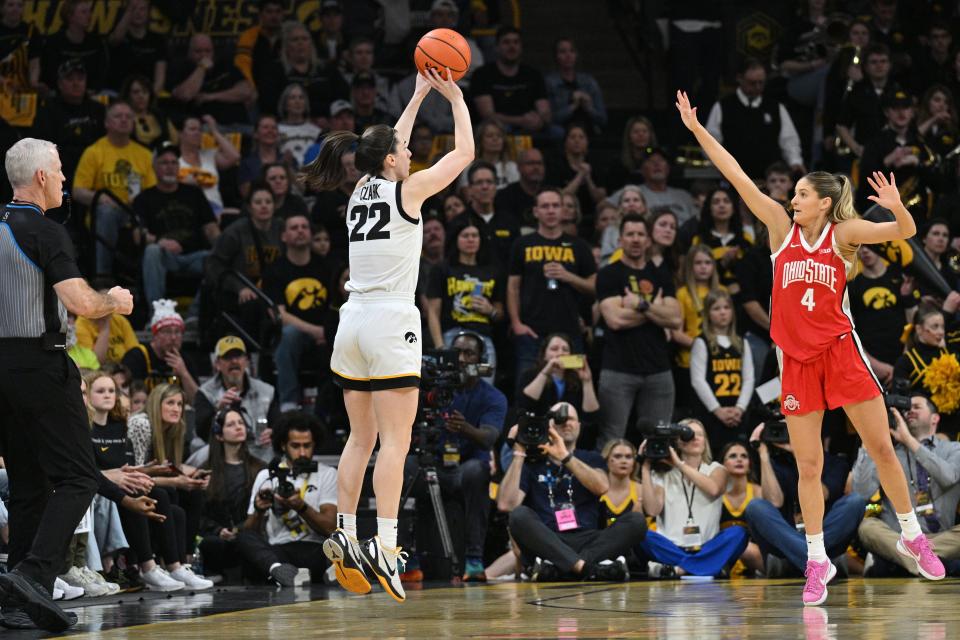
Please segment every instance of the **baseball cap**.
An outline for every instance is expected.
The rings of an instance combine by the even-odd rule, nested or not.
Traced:
[[[324,0],[321,4],[320,12],[321,14],[331,12],[341,13],[342,9],[339,0]]]
[[[72,58],[64,61],[58,68],[58,77],[65,77],[75,72],[81,73],[86,75],[86,69],[82,60],[76,58]]]
[[[351,103],[346,100],[340,99],[332,102],[330,106],[330,117],[335,117],[340,113],[346,110],[353,112],[353,108]]]
[[[666,149],[662,147],[655,146],[653,147],[648,147],[644,150],[642,155],[644,159],[652,157],[654,155],[659,155],[669,163],[672,163],[673,159],[672,157]]]
[[[154,146],[154,157],[155,159],[167,153],[174,153],[179,159],[180,155],[180,149],[178,145],[169,140],[164,140]]]
[[[243,340],[236,336],[231,335],[227,335],[218,340],[215,347],[215,353],[218,358],[225,358],[232,353],[238,351],[243,354],[247,354],[247,351]]]
[[[369,72],[364,71],[355,74],[351,84],[352,87],[368,86],[375,87],[376,83],[374,76]]]
[[[905,108],[913,106],[913,101],[910,95],[901,90],[897,90],[893,94],[886,97],[883,102],[883,108]]]
[[[456,15],[459,15],[459,8],[453,0],[434,0],[431,6],[430,12],[441,10],[446,10]]]

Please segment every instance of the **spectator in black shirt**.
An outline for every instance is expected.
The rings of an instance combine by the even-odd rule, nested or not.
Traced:
[[[581,321],[578,311],[582,303],[595,295],[596,263],[589,245],[581,239],[564,234],[562,230],[562,195],[558,190],[548,188],[538,194],[534,211],[538,224],[537,232],[519,238],[514,244],[510,261],[507,294],[507,307],[515,340],[516,371],[518,376],[534,363],[541,336],[556,332],[570,334],[574,350],[583,354]]]
[[[890,77],[891,66],[889,49],[883,44],[871,44],[865,48],[862,54],[865,77],[853,85],[851,91],[842,104],[836,127],[836,131],[842,142],[859,158],[863,155],[864,147],[883,127],[885,120],[882,108],[882,101],[897,90],[897,85]]]
[[[246,105],[254,94],[253,86],[232,63],[215,63],[213,42],[208,35],[199,33],[191,37],[188,50],[187,60],[174,70],[167,82],[172,96],[184,114],[201,115],[211,115],[221,124],[239,124],[248,122]]]
[[[41,38],[36,27],[23,21],[24,2],[20,1],[4,1],[0,6],[0,85],[6,94],[30,90],[40,72]]]
[[[624,436],[631,411],[636,405],[638,428],[670,421],[673,413],[675,392],[668,344],[664,329],[681,329],[682,314],[673,283],[662,271],[647,261],[651,235],[648,223],[638,214],[626,214],[620,224],[620,242],[623,252],[622,259],[605,267],[597,274],[597,294],[601,314],[608,330],[605,334],[603,361],[599,392],[604,412],[599,445]]]
[[[871,176],[876,170],[886,174],[895,170],[904,200],[915,219],[922,220],[927,217],[927,197],[932,187],[937,185],[939,169],[932,151],[918,133],[914,123],[915,112],[912,97],[902,91],[898,90],[884,98],[883,109],[886,124],[882,130],[866,142],[861,159],[860,170]],[[872,204],[864,185],[860,185],[856,194],[856,206],[859,211],[866,211]]]
[[[157,175],[157,185],[144,191],[134,200],[132,205],[145,230],[143,264],[144,296],[149,303],[165,296],[167,273],[189,274],[199,279],[204,274],[204,263],[212,245],[221,233],[208,201],[199,187],[178,182],[179,160],[178,147],[167,143],[159,149],[154,158],[154,169]]]
[[[286,219],[282,239],[286,252],[265,273],[264,291],[277,305],[283,325],[281,340],[273,357],[277,366],[277,389],[282,412],[297,408],[301,403],[299,375],[301,362],[306,354],[315,353],[321,361],[319,369],[326,370],[324,363],[329,357],[329,343],[325,330],[329,309],[328,274],[323,260],[311,252],[312,237],[309,219],[304,215],[294,215]]]
[[[564,138],[562,154],[550,166],[550,183],[563,186],[562,193],[576,195],[580,203],[581,211],[586,212],[591,221],[597,204],[608,195],[603,187],[597,186],[599,173],[589,162],[589,140],[586,129],[582,125],[574,124],[567,128]]]
[[[286,3],[281,0],[260,0],[257,9],[257,24],[242,32],[237,41],[234,64],[254,87],[257,91],[270,82],[270,76],[279,61],[281,49],[281,28],[286,10]]]
[[[434,345],[450,345],[461,331],[472,331],[484,340],[485,361],[494,369],[497,363],[496,350],[492,339],[493,325],[504,318],[503,302],[505,285],[503,272],[490,263],[479,228],[466,217],[456,224],[451,224],[448,232],[446,260],[432,269],[426,291],[428,324]]]
[[[848,292],[851,312],[864,350],[874,373],[885,386],[893,381],[893,366],[903,350],[900,340],[907,319],[906,315],[907,309],[915,304],[912,297],[903,295],[903,276],[893,264],[889,265],[868,247],[860,247],[858,254],[862,268],[859,275],[848,283]]]
[[[309,216],[308,208],[304,200],[297,194],[291,191],[293,180],[292,173],[288,165],[281,163],[272,163],[264,166],[261,179],[269,186],[274,197],[275,207],[275,214],[278,218],[285,219],[294,215]]]
[[[531,224],[533,220],[533,210],[536,196],[544,185],[545,171],[545,165],[542,152],[534,146],[521,152],[518,156],[519,181],[512,183],[497,191],[494,201],[494,209],[508,215],[521,226]]]
[[[511,249],[520,234],[520,221],[506,212],[498,211],[495,206],[496,188],[496,172],[494,166],[486,161],[478,160],[471,164],[467,171],[469,208],[451,222],[461,223],[467,218],[479,227],[485,246],[492,260],[498,264],[507,264],[511,255]]]
[[[88,71],[88,89],[96,92],[106,87],[106,78],[109,65],[109,56],[104,38],[97,33],[89,31],[92,15],[93,0],[67,0],[60,5],[60,15],[64,28],[44,41],[40,62],[42,84],[39,88],[41,93],[47,93],[56,83],[57,74],[61,64],[70,59],[80,59]]]
[[[545,134],[557,141],[561,136],[561,130],[551,123],[551,112],[542,74],[537,70],[520,62],[522,51],[521,35],[518,29],[505,25],[496,32],[497,60],[483,66],[472,75],[471,84],[474,105],[480,120],[495,119],[500,121],[506,130],[513,133],[533,135]]]
[[[346,152],[341,158],[341,163],[344,168],[344,178],[336,190],[324,191],[317,194],[312,213],[312,221],[316,224],[322,225],[330,234],[330,258],[337,262],[346,262],[348,258],[348,234],[345,220],[346,208],[360,175],[355,166],[355,152]]]
[[[116,24],[109,37],[111,69],[107,81],[111,89],[118,90],[126,78],[132,75],[142,75],[150,80],[149,87],[153,93],[161,92],[164,88],[167,69],[167,47],[163,36],[149,30],[150,20],[150,0],[130,0],[126,5],[124,12]]]
[[[558,402],[567,402],[574,408],[584,424],[592,425],[596,424],[600,408],[590,367],[584,355],[573,351],[570,338],[566,334],[554,333],[546,336],[541,344],[537,360],[533,367],[523,373],[518,384],[521,392],[517,397],[518,408],[539,415],[545,415],[550,408]],[[580,362],[564,362],[571,355]]]
[[[156,105],[155,94],[147,77],[140,75],[131,75],[124,81],[120,91],[120,98],[130,105],[134,116],[134,126],[131,138],[149,149],[157,148],[162,141],[177,141],[178,133],[170,119]]]
[[[210,482],[206,491],[204,508],[200,526],[200,534],[203,538],[199,546],[206,573],[223,575],[224,570],[239,563],[239,552],[236,541],[240,526],[245,521],[253,482],[264,465],[261,461],[251,455],[247,447],[248,430],[253,427],[246,422],[248,418],[242,410],[234,407],[229,407],[218,412],[214,420],[209,458],[203,468],[210,470]]]
[[[193,404],[198,386],[185,361],[181,354],[184,326],[183,318],[176,312],[176,302],[166,299],[153,301],[153,316],[150,323],[151,339],[148,344],[139,344],[127,351],[121,363],[129,369],[133,380],[142,380],[148,390],[152,390],[161,383],[178,383],[183,389],[186,402]]]
[[[954,59],[951,53],[953,39],[950,27],[946,22],[936,21],[930,24],[927,31],[926,45],[919,54],[914,57],[910,76],[913,81],[912,88],[914,94],[921,94],[928,86],[948,82],[953,73],[953,65]]]
[[[353,107],[355,119],[355,125],[354,132],[360,135],[370,126],[377,124],[386,124],[393,121],[393,117],[376,106],[377,94],[376,78],[371,72],[362,72],[354,75],[351,84],[351,100]]]
[[[764,363],[770,348],[769,329],[770,325],[769,306],[772,293],[773,277],[770,259],[771,254],[766,227],[758,220],[754,225],[756,236],[754,245],[746,251],[745,256],[734,265],[736,279],[740,286],[740,292],[735,298],[741,311],[738,321],[744,329],[744,338],[749,344],[755,367],[755,380],[760,381]]]
[[[105,109],[102,104],[87,97],[87,72],[81,60],[68,60],[61,65],[57,75],[57,93],[44,101],[34,123],[34,129],[36,137],[49,140],[57,145],[63,165],[64,174],[72,184],[73,177],[83,151],[105,134],[104,122]]]

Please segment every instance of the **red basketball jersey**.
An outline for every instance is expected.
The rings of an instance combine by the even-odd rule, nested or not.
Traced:
[[[774,342],[784,353],[801,362],[812,360],[830,347],[841,334],[852,332],[854,325],[849,309],[846,288],[848,263],[843,260],[834,245],[834,224],[828,223],[814,246],[808,245],[798,225],[794,224],[780,249],[771,256],[774,272],[770,316],[771,320],[770,335]]]

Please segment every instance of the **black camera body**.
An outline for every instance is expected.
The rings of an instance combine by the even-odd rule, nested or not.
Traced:
[[[769,405],[759,404],[756,408],[756,416],[763,423],[764,428],[760,436],[760,440],[751,442],[752,447],[758,449],[760,442],[768,444],[789,444],[789,434],[785,420],[783,415],[779,409],[779,405]]]
[[[262,499],[271,499],[275,495],[286,500],[295,495],[297,491],[291,479],[317,471],[318,463],[312,459],[297,459],[293,461],[292,466],[288,466],[282,457],[276,456],[268,466],[269,479],[275,480],[275,489],[261,489],[260,494]],[[267,498],[267,493],[271,495]]]
[[[648,431],[646,435],[646,445],[643,456],[653,461],[666,459],[670,457],[670,448],[678,441],[688,442],[693,439],[695,435],[693,429],[687,425],[676,423],[664,424],[660,423]]]
[[[912,405],[912,399],[910,395],[910,386],[909,381],[898,378],[893,381],[890,392],[884,394],[884,401],[888,416],[888,427],[892,430],[896,429],[896,421],[891,410],[895,409],[901,412],[901,415],[910,410]]]
[[[545,457],[539,447],[549,443],[549,430],[551,420],[556,424],[564,423],[570,418],[567,404],[562,404],[560,407],[541,416],[528,412],[521,414],[518,418],[518,427],[516,437],[516,442],[524,446],[526,450],[526,462],[539,462]]]

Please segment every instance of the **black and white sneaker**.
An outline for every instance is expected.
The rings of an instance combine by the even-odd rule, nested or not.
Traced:
[[[400,577],[402,571],[398,566],[398,562],[406,565],[407,554],[398,547],[392,551],[383,550],[379,537],[376,536],[363,542],[360,549],[363,560],[368,569],[372,571],[385,591],[398,602],[405,602],[405,594]]]
[[[353,593],[364,594],[371,592],[371,585],[365,573],[363,559],[359,542],[338,528],[323,544],[324,553],[334,567],[337,580],[344,589]]]

